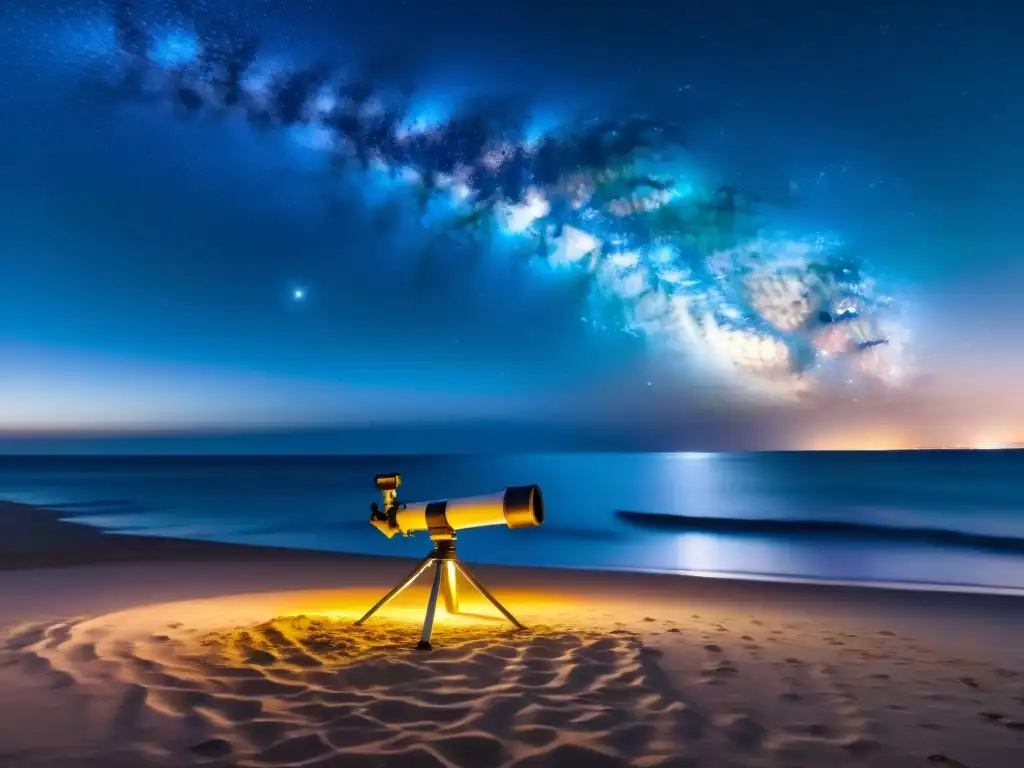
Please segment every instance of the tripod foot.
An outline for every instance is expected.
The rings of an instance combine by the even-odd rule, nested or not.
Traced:
[[[418,651],[432,651],[432,644],[428,641],[422,640],[417,644],[416,649]]]

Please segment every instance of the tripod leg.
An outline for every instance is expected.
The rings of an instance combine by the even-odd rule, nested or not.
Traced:
[[[442,578],[444,567],[443,561],[437,561],[422,631],[421,640],[417,646],[417,650],[433,650],[430,641],[432,632],[433,624]]]
[[[357,626],[362,624],[381,608],[412,584],[433,561],[433,553],[424,558],[409,575],[409,576],[377,602],[368,612],[355,622]]]
[[[516,627],[520,629],[525,629],[525,627],[474,577],[463,563],[455,561],[455,566],[459,570],[469,583],[477,589],[504,617]]]
[[[449,559],[442,562],[443,568],[441,590],[444,597],[445,605],[446,609],[449,614],[457,614],[459,609],[456,577],[457,573],[455,561]]]

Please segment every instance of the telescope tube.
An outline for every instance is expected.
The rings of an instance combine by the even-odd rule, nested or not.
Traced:
[[[544,508],[542,495],[538,484],[507,488],[501,492],[485,495],[407,504],[396,511],[395,520],[399,532],[406,535],[418,531],[429,531],[432,536],[473,528],[497,525],[507,525],[510,529],[539,526],[544,520]]]

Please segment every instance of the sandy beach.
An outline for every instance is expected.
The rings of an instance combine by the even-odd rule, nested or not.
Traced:
[[[670,576],[480,567],[473,569],[529,629],[516,632],[465,587],[459,616],[439,611],[433,652],[414,652],[428,586],[426,579],[361,628],[352,622],[410,570],[407,561],[110,535],[61,521],[54,512],[0,504],[0,766],[46,767],[247,766],[501,768],[744,766],[1019,766],[1024,750],[1024,602],[1012,597],[743,582]],[[467,535],[460,554],[472,564],[472,538]]]

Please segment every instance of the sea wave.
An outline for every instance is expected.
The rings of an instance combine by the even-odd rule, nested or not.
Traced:
[[[950,529],[909,526],[900,527],[858,522],[805,519],[753,518],[695,516],[618,510],[615,515],[619,520],[633,527],[669,533],[709,533],[719,535],[738,535],[830,538],[891,543],[901,542],[1024,553],[1024,538],[983,534]]]

